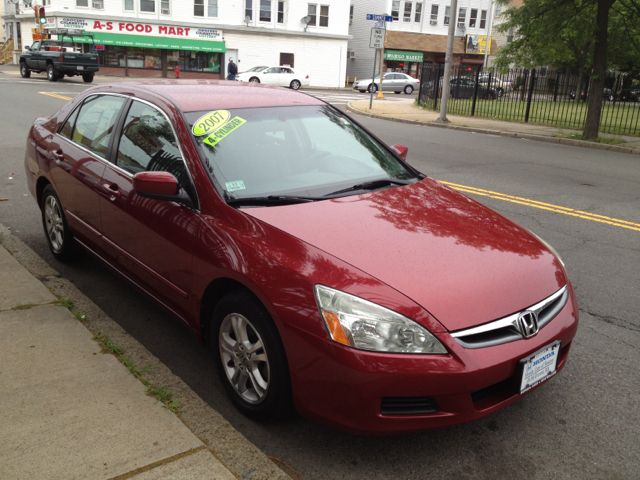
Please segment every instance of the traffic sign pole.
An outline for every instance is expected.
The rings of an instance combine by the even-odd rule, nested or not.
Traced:
[[[386,44],[386,22],[392,22],[393,18],[392,16],[384,15],[367,14],[367,20],[377,21],[375,26],[372,30],[370,41],[370,48],[374,48],[376,49],[374,57],[374,67],[372,77],[372,85],[375,85],[375,70],[376,59],[378,55],[378,50],[380,50],[380,86],[377,97],[379,99],[384,99],[382,91],[383,69],[384,52]],[[372,106],[373,92],[371,92],[370,103],[370,110]]]
[[[372,75],[372,85],[375,85],[375,76],[376,68],[377,52],[377,48],[374,52],[373,72]],[[369,110],[373,109],[372,108],[373,94],[373,88],[370,88],[370,105]]]

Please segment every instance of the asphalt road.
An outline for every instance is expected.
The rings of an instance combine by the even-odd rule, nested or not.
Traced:
[[[384,438],[365,438],[348,435],[297,417],[282,425],[259,425],[238,414],[225,395],[206,352],[197,345],[189,333],[146,298],[88,256],[71,265],[60,264],[50,256],[42,230],[39,210],[27,191],[23,163],[25,137],[34,117],[54,113],[66,100],[38,93],[49,92],[71,97],[86,87],[66,81],[51,84],[37,77],[27,82],[0,72],[0,199],[0,221],[71,281],[263,451],[285,462],[305,480],[324,479],[529,478],[637,478],[640,471],[640,355],[640,229],[640,157],[635,156],[434,128],[355,117],[389,144],[403,143],[409,147],[409,161],[420,170],[439,180],[511,196],[469,194],[474,198],[527,227],[554,245],[564,260],[578,295],[582,321],[565,369],[547,384],[515,404],[476,422],[444,430]],[[601,215],[595,218],[575,211]]]

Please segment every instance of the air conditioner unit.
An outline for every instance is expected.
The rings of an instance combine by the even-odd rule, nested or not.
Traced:
[[[354,59],[356,58],[355,51],[349,51],[348,54],[348,58],[350,59]]]
[[[430,20],[430,25],[437,25],[437,20]]]
[[[101,2],[92,2],[92,7],[95,9],[104,9],[104,4],[101,0]]]

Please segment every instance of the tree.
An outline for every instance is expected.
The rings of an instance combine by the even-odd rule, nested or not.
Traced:
[[[512,27],[517,33],[516,40],[498,53],[497,66],[503,67],[511,62],[529,69],[543,64],[578,71],[581,81],[584,71],[591,71],[587,115],[583,137],[590,139],[597,139],[602,105],[606,67],[622,67],[607,62],[607,54],[611,52],[611,59],[628,65],[637,61],[640,50],[639,20],[640,16],[640,0],[526,0],[520,8],[512,8],[505,11],[506,22],[497,27],[497,31],[506,31]],[[506,6],[510,0],[496,0]],[[581,85],[576,92],[578,99]]]

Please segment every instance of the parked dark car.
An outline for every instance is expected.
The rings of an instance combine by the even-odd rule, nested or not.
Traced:
[[[604,88],[603,93],[603,101],[611,101],[611,102],[615,100],[615,93],[612,89],[608,88]],[[586,91],[582,89],[580,97],[580,100],[586,101],[588,95]],[[576,91],[572,91],[569,95],[570,99],[574,100],[576,97]]]
[[[20,73],[23,78],[29,78],[32,72],[39,73],[46,72],[48,80],[54,82],[65,76],[82,76],[85,83],[92,83],[95,73],[99,71],[98,55],[94,53],[81,53],[80,49],[73,42],[54,40],[37,40],[20,55]]]
[[[247,416],[265,421],[283,417],[293,409],[324,423],[355,432],[392,432],[442,427],[475,420],[513,403],[558,373],[565,365],[578,325],[577,300],[561,259],[550,246],[535,235],[469,197],[422,174],[406,162],[407,147],[387,146],[348,115],[316,98],[287,89],[251,83],[198,80],[107,84],[83,91],[53,115],[36,119],[28,134],[25,157],[28,188],[40,206],[46,242],[56,259],[69,260],[80,247],[101,260],[170,312],[201,341],[210,344],[221,380],[233,404]],[[522,416],[533,415],[530,404],[521,405]]]
[[[618,93],[618,97],[619,97],[621,101],[629,101],[638,102],[640,95],[640,84],[635,84],[623,89]]]
[[[450,77],[450,94],[451,98],[459,98],[464,99],[473,98],[475,91],[475,77],[459,76],[461,77]],[[477,98],[490,100],[494,100],[500,96],[495,88],[487,86],[487,82],[478,82]],[[430,81],[426,87],[427,95],[431,98],[433,98],[435,92],[434,81]],[[438,95],[439,97],[442,90],[443,77],[439,79]]]

